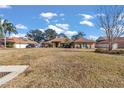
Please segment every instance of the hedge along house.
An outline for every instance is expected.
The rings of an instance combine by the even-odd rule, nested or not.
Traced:
[[[22,38],[18,38],[14,37],[12,38],[8,38],[6,39],[7,45],[7,47],[20,48],[27,48],[25,47],[29,44],[37,44],[37,42],[29,40]],[[0,39],[1,44],[5,45],[4,44],[4,39]]]
[[[61,37],[56,37],[56,38],[50,41],[52,45],[52,47],[54,47],[59,48],[59,47],[63,48],[67,45],[71,43],[71,40],[67,38]]]
[[[95,48],[95,41],[84,38],[80,38],[74,41],[74,48]]]
[[[96,41],[96,46],[94,47],[99,48],[108,48],[109,46],[108,41],[106,37],[99,37]],[[114,42],[112,46],[113,49],[124,48],[124,37],[118,37]]]

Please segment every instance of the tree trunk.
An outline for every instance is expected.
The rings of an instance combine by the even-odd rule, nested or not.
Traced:
[[[4,46],[6,49],[6,36],[5,34],[4,41]]]
[[[112,42],[109,42],[109,45],[108,50],[111,51],[112,49]]]

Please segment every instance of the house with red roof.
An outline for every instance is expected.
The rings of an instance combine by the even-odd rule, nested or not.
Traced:
[[[88,39],[84,38],[80,38],[78,39],[77,39],[73,41],[74,43],[74,48],[95,48],[95,41]]]
[[[33,41],[23,38],[11,37],[13,38],[8,38],[6,39],[7,45],[7,47],[20,48],[27,48],[25,47],[29,44],[37,44],[37,42]],[[4,39],[2,37],[0,40],[0,45],[4,46]]]
[[[107,43],[109,43],[107,38],[105,37],[99,37],[96,41],[96,46],[94,47],[99,48],[108,48],[109,46],[109,44]],[[113,49],[122,48],[124,48],[124,37],[118,37],[114,42],[112,46]]]
[[[71,43],[71,40],[67,38],[63,37],[57,37],[49,41],[42,42],[42,46],[45,47],[49,47],[58,48],[62,48],[66,47],[66,45]]]
[[[72,40],[68,38],[62,37],[56,37],[55,39],[48,41],[42,43],[43,47],[47,47],[60,48],[95,48],[95,41],[88,39],[84,38],[80,38],[76,40]]]
[[[71,43],[71,40],[67,38],[63,37],[56,37],[55,39],[51,40],[52,46],[53,47],[64,47],[65,45],[66,44]]]

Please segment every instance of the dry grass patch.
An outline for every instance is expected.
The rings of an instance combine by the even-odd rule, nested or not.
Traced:
[[[28,64],[30,65],[29,69],[19,76],[13,80],[2,86],[3,87],[124,87],[124,56],[101,54],[94,53],[93,50],[81,49],[61,49],[47,48],[45,49],[18,49],[4,50],[0,50],[1,51],[0,56],[0,64],[4,65],[21,64]]]

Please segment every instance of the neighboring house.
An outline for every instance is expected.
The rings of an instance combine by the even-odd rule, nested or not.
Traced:
[[[16,48],[27,48],[25,47],[29,44],[37,44],[37,42],[29,40],[22,38],[18,38],[14,37],[12,38],[8,38],[6,39],[7,45],[8,46],[10,47],[11,44],[11,47]],[[0,39],[0,41],[4,46],[4,39]]]
[[[108,48],[109,44],[108,46],[108,41],[106,37],[99,37],[96,41],[96,46],[94,47],[99,48]],[[113,49],[122,48],[124,48],[124,37],[118,37],[115,41],[112,46]]]
[[[84,38],[80,38],[74,41],[74,48],[95,48],[95,41]]]
[[[72,41],[70,39],[62,37],[56,37],[56,38],[50,41],[52,45],[52,47],[63,47],[67,44],[71,43]]]
[[[44,41],[46,42],[41,42],[41,46],[46,48],[51,47],[52,47],[52,45],[51,41]]]
[[[80,38],[74,41],[73,41],[70,39],[63,37],[56,37],[56,38],[50,41],[42,42],[42,46],[45,47],[61,48],[95,48],[95,41],[84,38]]]

